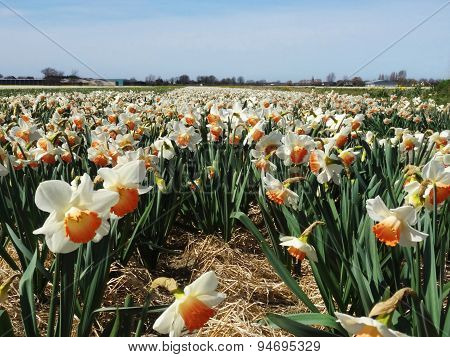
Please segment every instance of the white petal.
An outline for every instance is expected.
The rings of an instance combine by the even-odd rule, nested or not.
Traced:
[[[49,180],[41,183],[36,190],[35,199],[36,206],[41,210],[47,212],[57,211],[61,211],[65,209],[70,201],[72,193],[71,186],[67,183],[62,181],[54,180]]]
[[[193,294],[195,296],[206,294],[213,292],[217,289],[218,284],[218,280],[216,275],[214,271],[210,271],[205,273],[192,283],[184,288],[185,295]]]
[[[139,195],[145,194],[149,192],[153,187],[151,186],[147,186],[149,187],[139,187],[138,190]]]
[[[167,308],[158,318],[155,322],[153,326],[154,330],[161,334],[168,334],[175,318],[176,316],[177,304],[178,306],[177,302],[175,302]]]
[[[46,235],[45,237],[47,246],[51,252],[56,253],[66,254],[77,250],[80,244],[74,243],[68,239],[65,235],[62,229],[51,235]]]
[[[383,201],[380,196],[375,197],[377,198],[372,199],[368,199],[366,202],[366,208],[369,215],[372,220],[377,221],[381,221],[386,218],[392,215],[392,214]]]
[[[401,231],[399,244],[402,246],[407,246],[405,247],[417,245],[415,244],[418,242],[420,242],[424,240],[424,239],[428,237],[428,234],[419,231],[409,226],[405,226],[407,227],[403,227]]]
[[[136,185],[141,183],[144,179],[146,175],[146,170],[144,161],[139,160],[137,161],[132,161],[124,165],[117,169],[117,173],[119,174],[121,183],[125,185],[132,184]]]
[[[109,214],[111,207],[115,205],[119,200],[119,195],[117,192],[111,191],[105,189],[101,189],[92,193],[92,202],[86,208],[90,210],[98,213],[101,215],[105,215]]]
[[[403,206],[392,210],[392,213],[394,213],[398,219],[402,220],[408,224],[413,225],[416,223],[417,219],[416,210],[411,206]]]
[[[110,226],[110,225],[108,221],[109,220],[103,219],[101,224],[99,228],[97,229],[95,237],[93,238],[93,242],[96,243],[100,242],[102,238],[108,234],[109,234]]]
[[[73,201],[82,206],[86,206],[90,204],[93,200],[94,185],[90,177],[86,172],[80,179],[80,183],[77,188],[76,191],[73,196]]]
[[[99,175],[103,178],[104,182],[103,186],[106,188],[113,187],[117,185],[119,181],[119,177],[118,173],[114,170],[110,168],[100,168],[98,171],[98,175]]]
[[[314,247],[308,244],[304,244],[302,248],[300,249],[304,252],[305,252],[309,260],[316,262],[318,261],[317,255],[315,250]]]
[[[279,238],[281,242],[286,242],[294,240],[297,240],[297,237],[291,236],[282,236],[284,235],[280,236],[280,238]]]
[[[424,166],[422,171],[424,180],[425,179],[429,179],[434,180],[440,177],[444,171],[445,167],[444,166],[440,161],[436,160],[432,160],[429,162]]]
[[[317,177],[317,181],[321,184],[327,183],[331,178],[327,170],[322,170],[322,171]]]
[[[409,193],[413,193],[421,187],[420,183],[416,181],[412,181],[410,182],[404,186],[404,188],[405,192]]]
[[[226,294],[216,292],[212,294],[208,294],[197,296],[197,299],[201,301],[210,307],[216,306],[217,305],[221,303],[226,297]]]
[[[181,315],[176,315],[175,320],[174,320],[170,329],[169,337],[177,337],[181,336],[181,332],[182,332],[185,326],[185,324],[183,318],[182,319]]]
[[[337,312],[335,312],[335,316],[339,319],[337,321],[342,325],[349,334],[349,335],[353,335],[360,331],[363,326],[364,328],[365,324],[360,321],[360,318],[357,318],[352,316]]]
[[[33,233],[34,234],[38,235],[39,234],[51,235],[60,230],[62,231],[64,228],[64,223],[62,219],[60,220],[56,212],[52,212],[46,220],[41,228],[34,230]]]

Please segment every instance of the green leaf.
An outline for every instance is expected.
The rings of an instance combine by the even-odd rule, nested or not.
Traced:
[[[145,307],[143,306],[132,306],[130,307],[107,307],[96,309],[93,313],[93,314],[100,313],[108,313],[115,312],[119,311],[128,314],[140,314]],[[148,314],[149,313],[161,313],[165,311],[169,306],[170,305],[160,305],[158,306],[151,306],[146,308]]]
[[[8,313],[4,310],[0,310],[0,337],[12,337],[14,336],[13,329]]]
[[[299,313],[297,314],[293,314],[283,315],[283,317],[287,318],[295,322],[310,326],[310,325],[314,325],[332,328],[340,331],[343,335],[347,335],[345,331],[339,323],[337,322],[335,317],[330,315],[318,313]],[[269,320],[269,325],[274,326],[278,326],[273,322]]]
[[[35,273],[36,269],[37,255],[37,250],[36,250],[27,268],[23,274],[19,283],[20,302],[22,311],[21,310],[22,319],[25,331],[26,337],[32,337],[39,336],[39,332],[36,321],[36,313],[34,295],[34,285],[33,280]]]
[[[280,315],[268,313],[267,317],[271,322],[290,333],[297,337],[337,337],[337,335],[324,331],[316,329],[296,321],[290,319],[290,318]]]
[[[278,259],[273,251],[269,246],[257,228],[245,214],[241,212],[238,212],[233,215],[233,217],[240,220],[246,227],[255,237],[258,241],[264,253],[272,266],[280,277],[296,296],[309,308],[311,312],[320,312],[317,308],[300,287],[295,279],[291,275],[282,262]]]

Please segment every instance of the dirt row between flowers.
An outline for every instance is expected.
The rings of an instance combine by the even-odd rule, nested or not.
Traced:
[[[155,270],[149,273],[140,262],[138,257],[134,257],[128,266],[124,267],[116,263],[113,264],[102,307],[123,306],[126,296],[131,295],[135,305],[142,305],[152,280],[158,277],[171,277],[177,280],[180,286],[184,286],[194,280],[206,271],[214,270],[219,278],[219,290],[227,295],[225,301],[216,308],[216,315],[193,336],[289,336],[284,330],[272,328],[263,323],[264,316],[269,312],[283,314],[306,312],[307,308],[295,297],[276,274],[261,251],[254,237],[241,227],[236,230],[231,241],[225,244],[218,236],[202,234],[193,230],[176,226],[168,237],[166,248],[176,253],[162,253]],[[9,300],[3,306],[10,315],[16,336],[24,336],[20,314],[20,304],[18,292],[18,278],[10,289]],[[308,264],[304,260],[299,283],[313,302],[322,310],[323,303]],[[42,334],[45,334],[48,311],[48,302],[37,301],[37,321]],[[93,335],[97,337],[115,315],[111,313],[99,313],[95,321]],[[153,305],[170,304],[174,298],[162,290],[157,290],[153,296]],[[0,259],[0,282],[13,273],[6,263]],[[157,316],[150,316],[145,324],[145,335],[150,336],[155,334],[151,327]],[[73,334],[76,335],[76,319]]]

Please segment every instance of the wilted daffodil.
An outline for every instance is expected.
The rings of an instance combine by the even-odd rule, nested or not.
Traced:
[[[422,241],[428,236],[428,234],[420,232],[410,226],[417,223],[417,213],[413,206],[404,206],[394,209],[388,209],[382,199],[378,196],[374,199],[368,199],[366,203],[366,208],[370,218],[379,223],[375,224],[372,229],[378,239],[382,242],[389,246],[395,246],[398,244],[406,247],[413,246]]]
[[[102,168],[97,171],[104,181],[103,185],[105,189],[119,193],[119,201],[111,208],[111,212],[117,216],[122,217],[132,212],[138,207],[139,195],[147,193],[152,188],[148,187],[140,187],[141,182],[146,178],[146,171],[145,162],[141,160],[134,160],[121,165],[116,166],[113,168]]]
[[[154,322],[153,329],[162,334],[168,334],[172,337],[180,336],[185,327],[190,333],[204,326],[207,322],[216,313],[212,307],[219,304],[225,299],[226,295],[216,291],[218,285],[218,281],[214,271],[210,271],[200,276],[199,278],[182,290],[177,287],[176,282],[172,279],[161,278],[152,284],[152,288],[159,286],[163,286],[175,296],[175,302]]]
[[[79,186],[75,184],[71,185],[63,181],[53,180],[42,182],[38,187],[35,196],[35,203],[40,210],[50,213],[43,226],[32,233],[37,234],[44,234],[48,248],[55,253],[69,253],[77,249],[80,245],[91,241],[98,242],[109,232],[109,224],[110,210],[119,200],[119,193],[107,190],[94,191],[94,185],[89,175],[83,174]]]

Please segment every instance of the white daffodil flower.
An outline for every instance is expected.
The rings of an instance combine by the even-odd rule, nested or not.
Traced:
[[[299,135],[295,133],[292,132],[288,133],[281,139],[282,145],[277,149],[276,154],[284,163],[284,165],[288,166],[293,164],[296,165],[308,162],[310,151],[315,148],[315,144],[311,137],[304,135]]]
[[[38,187],[35,196],[35,203],[40,210],[50,213],[43,226],[32,233],[45,235],[47,246],[53,253],[69,253],[76,250],[82,244],[91,241],[98,242],[109,233],[109,224],[110,210],[119,200],[119,194],[108,190],[102,190],[94,191],[94,185],[89,175],[83,174],[79,186],[72,186],[63,181],[53,180],[42,182]]]
[[[429,235],[416,230],[410,226],[415,225],[417,221],[417,217],[416,210],[411,206],[404,206],[394,209],[388,209],[379,195],[374,199],[368,199],[366,202],[366,208],[370,218],[379,223],[375,224],[372,229],[378,239],[382,242],[389,246],[395,246],[398,244],[405,247],[415,246],[418,242],[422,241]]]
[[[205,273],[192,283],[184,288],[184,290],[179,290],[174,293],[176,301],[154,322],[153,329],[162,334],[168,334],[172,337],[180,336],[182,332],[185,328],[191,332],[204,326],[207,322],[215,313],[212,307],[222,302],[226,296],[222,293],[217,292],[218,281],[215,272],[211,271]]]
[[[265,187],[266,195],[269,199],[277,204],[282,205],[290,206],[293,208],[297,208],[299,196],[296,193],[287,188],[288,185],[283,184],[283,183],[275,178],[271,174],[267,173],[266,174],[263,179],[264,187]]]
[[[450,167],[446,167],[442,161],[435,159],[433,159],[423,167],[422,174],[422,180],[421,182],[414,180],[405,185],[404,189],[409,194],[405,197],[405,201],[414,205],[415,206],[420,206],[423,204],[427,209],[432,209],[434,204],[434,191],[436,187],[436,204],[439,205],[445,202],[450,195]]]
[[[196,151],[196,146],[202,139],[200,134],[196,132],[194,127],[190,126],[188,127],[184,126],[181,122],[175,122],[173,126],[173,132],[169,134],[169,139],[174,140],[179,147],[183,149],[187,148],[191,151]]]
[[[338,318],[337,322],[339,322],[351,336],[358,337],[406,337],[408,336],[398,331],[393,330],[389,328],[381,322],[371,318],[367,317],[355,317],[341,313],[335,312],[335,316]]]
[[[165,160],[171,160],[175,155],[175,151],[173,147],[172,142],[171,140],[165,137],[164,137],[155,141],[152,146],[154,150],[154,154],[159,157],[163,156]]]
[[[329,154],[334,145],[334,141],[331,141],[324,146],[325,151],[319,150],[313,150],[310,155],[309,161],[309,165],[311,170],[317,177],[317,181],[321,184],[327,183],[331,180],[336,184],[340,184],[341,179],[340,174],[342,172],[343,168],[338,157],[334,154]]]
[[[315,250],[313,246],[307,243],[307,237],[303,238],[302,236],[298,237],[292,236],[281,236],[280,239],[281,243],[279,244],[282,246],[288,247],[288,253],[292,256],[299,261],[302,261],[306,256],[310,261],[317,262],[318,260],[317,255]]]
[[[139,196],[150,191],[151,187],[141,187],[140,185],[146,176],[146,171],[145,162],[141,160],[134,160],[126,163],[122,165],[118,165],[113,168],[102,168],[98,170],[98,174],[104,179],[103,187],[110,191],[117,192],[119,195],[119,201],[111,208],[111,212],[115,214],[118,217],[122,217],[129,213],[133,212],[138,207]]]

